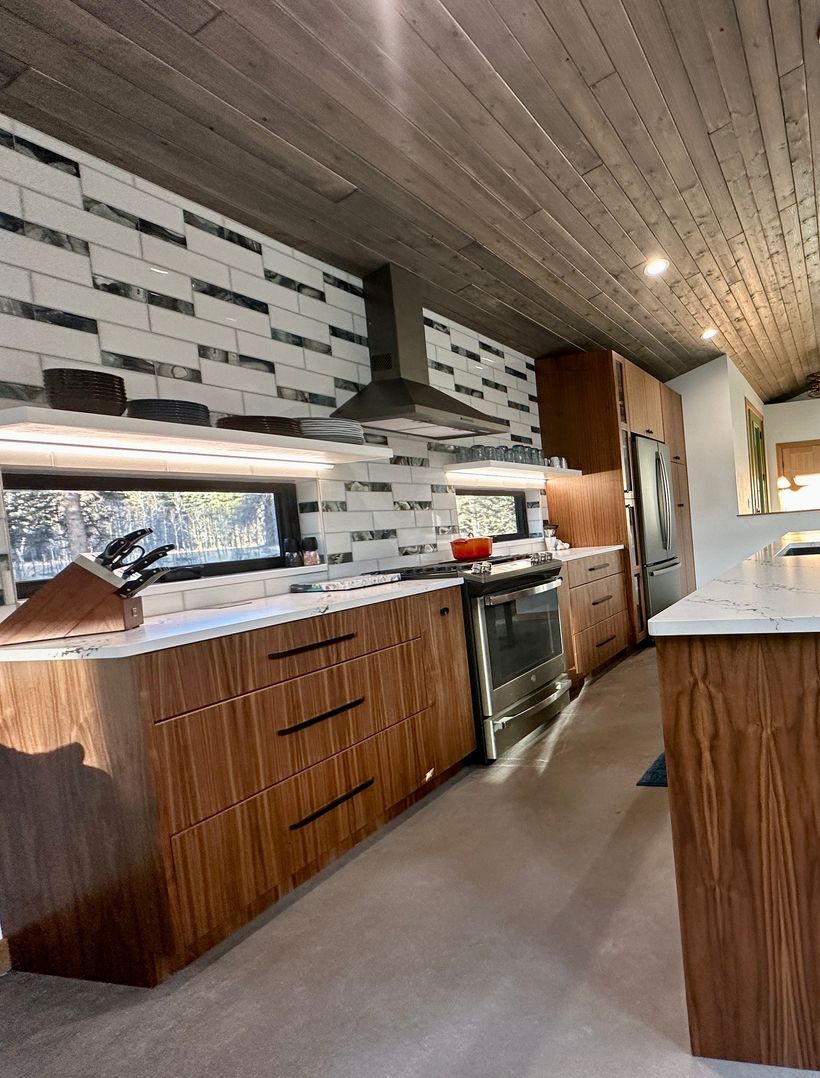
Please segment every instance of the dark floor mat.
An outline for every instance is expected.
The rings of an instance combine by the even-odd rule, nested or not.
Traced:
[[[662,753],[651,765],[645,772],[636,784],[637,786],[660,787],[668,787],[665,753]]]

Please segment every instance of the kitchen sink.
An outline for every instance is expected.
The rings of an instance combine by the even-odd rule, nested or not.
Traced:
[[[805,544],[791,544],[785,547],[778,552],[777,556],[781,557],[786,556],[820,555],[820,543],[807,543]]]

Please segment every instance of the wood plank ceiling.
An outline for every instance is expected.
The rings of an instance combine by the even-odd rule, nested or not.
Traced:
[[[0,110],[339,266],[362,274],[390,259],[432,282],[430,303],[531,354],[613,346],[665,380],[727,350],[766,401],[796,394],[820,363],[820,257],[817,204],[820,146],[820,0],[301,0],[0,0]],[[642,265],[656,255],[671,261],[664,277],[647,279]],[[708,344],[700,336],[710,326],[719,334]]]

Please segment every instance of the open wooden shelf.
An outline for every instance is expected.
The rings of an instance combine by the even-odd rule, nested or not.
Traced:
[[[133,418],[23,406],[0,411],[0,458],[4,464],[35,467],[43,464],[46,456],[50,467],[82,471],[83,461],[98,471],[123,473],[197,473],[244,476],[325,475],[334,465],[365,461],[388,461],[393,455],[390,447],[261,434]]]
[[[583,473],[579,470],[564,468],[555,468],[493,460],[457,463],[447,468],[448,481],[468,485],[483,486],[498,485],[523,488],[543,486],[549,479],[560,477],[579,476]]]

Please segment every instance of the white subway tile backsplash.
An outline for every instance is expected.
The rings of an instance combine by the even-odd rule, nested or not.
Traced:
[[[17,217],[22,216],[22,205],[19,187],[12,183],[4,180],[0,180],[0,212],[7,213]],[[3,240],[7,238],[4,235]]]
[[[83,195],[97,200],[110,206],[160,225],[178,234],[182,234],[184,226],[182,210],[155,196],[84,165],[81,169],[81,178]]]
[[[121,297],[92,287],[87,287],[35,273],[32,275],[34,299],[37,303],[95,319],[104,320],[144,330],[149,328],[147,303]]]
[[[353,561],[357,562],[365,560],[396,557],[398,553],[398,542],[395,538],[377,539],[366,541],[358,541],[354,538],[352,545]]]
[[[1,231],[0,236],[0,251],[4,260],[14,265],[89,286],[92,284],[89,260],[86,255],[77,253],[16,233]]]
[[[165,399],[177,399],[194,401],[207,405],[212,411],[231,414],[242,412],[242,397],[239,391],[226,388],[169,378],[158,378],[158,397]]]
[[[261,255],[253,251],[193,226],[186,225],[187,247],[192,251],[229,266],[238,268],[261,276],[263,268]],[[236,230],[242,232],[242,226],[237,224]]]
[[[237,332],[237,344],[239,353],[269,361],[275,364],[281,362],[292,367],[305,366],[305,356],[302,347],[272,339],[269,335],[263,337],[258,335],[247,333],[240,329]]]
[[[237,304],[194,291],[194,305],[197,323],[204,320],[228,326],[234,330],[242,329],[247,332],[262,336],[269,331],[269,321],[267,315]]]
[[[270,323],[276,329],[320,342],[330,342],[330,337],[329,327],[327,323],[323,323],[299,313],[270,306]]]
[[[299,312],[324,324],[338,327],[352,332],[353,328],[352,316],[348,312],[337,307],[332,307],[324,301],[300,293],[299,298]]]
[[[364,364],[369,362],[369,352],[366,346],[340,338],[332,335],[331,340],[332,355],[336,357],[357,363]]]
[[[36,354],[8,348],[0,347],[0,380],[13,377],[14,381],[25,385],[38,386],[42,383],[41,369],[42,365],[41,358]]]
[[[141,287],[148,290],[188,301],[192,300],[192,290],[190,277],[161,267],[154,267],[141,258],[135,258],[95,244],[90,244],[90,261],[94,274]],[[167,247],[175,245],[163,244]]]
[[[236,336],[234,329],[200,318],[196,318],[163,308],[151,306],[149,310],[150,325],[153,332],[229,351],[237,351]]]
[[[299,293],[292,289],[284,287],[266,279],[236,268],[230,268],[231,289],[282,309],[298,310]]]
[[[31,275],[25,270],[13,265],[0,264],[0,295],[21,300],[32,300]]]
[[[0,314],[0,339],[6,347],[88,361],[100,361],[99,343],[96,335],[29,319]],[[13,380],[13,372],[9,372],[9,380]]]
[[[342,512],[329,512],[323,514],[324,529],[326,533],[337,532],[344,532],[349,534],[355,531],[364,530],[372,530],[374,526],[374,518],[371,512],[358,512],[344,511]]]
[[[322,270],[309,265],[304,261],[292,255],[287,255],[280,251],[269,246],[263,245],[262,254],[264,268],[280,275],[323,291],[324,285]]]
[[[244,392],[253,391],[263,394],[274,396],[276,391],[276,379],[273,373],[244,368],[238,365],[213,362],[203,358],[200,362],[203,383],[218,386],[240,390]]]
[[[74,206],[82,206],[82,199],[80,184],[78,178],[14,150],[0,146],[0,177],[29,190],[35,191]]]
[[[13,130],[20,137],[26,139],[39,146],[44,147],[80,164],[86,163],[96,169],[124,182],[134,184],[137,180],[132,174],[108,162],[103,161],[79,149],[24,124],[4,116],[0,116],[0,126]]]
[[[120,224],[28,189],[23,189],[23,218],[28,221],[43,225],[90,242],[95,242],[138,257],[140,251],[139,232]]]
[[[364,298],[333,286],[325,282],[324,287],[326,302],[333,307],[341,308],[353,315],[358,315],[364,322],[365,311]],[[351,327],[356,333],[367,336],[366,322],[364,328],[358,328],[354,320]]]
[[[110,323],[100,322],[98,326],[100,345],[103,350],[121,355],[195,367],[198,360],[196,345],[190,342],[163,336],[157,333],[141,331]]]
[[[191,250],[142,233],[140,237],[144,259],[150,265],[171,269],[182,275],[206,281],[230,289],[229,267],[219,262]]]

